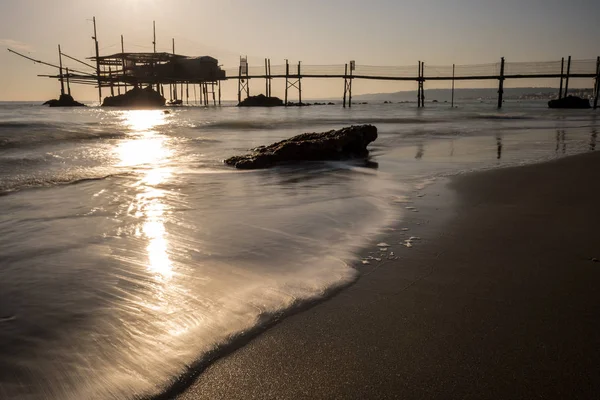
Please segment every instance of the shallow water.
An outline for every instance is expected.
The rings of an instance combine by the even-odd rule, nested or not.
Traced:
[[[336,106],[283,109],[179,108],[171,112],[88,109],[50,109],[23,103],[0,103],[0,302],[0,398],[46,399],[121,398],[160,393],[172,380],[210,352],[306,300],[324,296],[330,289],[349,283],[357,276],[357,251],[375,243],[377,233],[411,211],[397,205],[396,201],[433,177],[480,169],[538,161],[594,150],[600,124],[595,111],[547,110],[542,103],[508,103],[503,111],[495,111],[493,104],[466,104],[451,110],[447,104],[428,105],[423,111],[406,104],[362,105],[347,109]],[[223,158],[304,132],[327,130],[360,123],[373,123],[381,135],[373,145],[370,161],[310,163],[242,173],[222,165]]]

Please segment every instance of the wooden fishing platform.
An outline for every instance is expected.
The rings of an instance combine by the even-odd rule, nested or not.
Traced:
[[[39,75],[61,81],[61,94],[65,93],[65,81],[70,95],[70,83],[92,85],[98,88],[99,101],[102,101],[102,88],[108,88],[112,96],[131,87],[150,86],[165,97],[165,85],[172,104],[182,104],[184,97],[189,105],[190,86],[196,99],[196,85],[200,93],[200,104],[207,106],[211,94],[213,105],[221,104],[221,81],[238,80],[238,103],[250,96],[250,80],[265,80],[265,95],[271,96],[272,79],[285,79],[285,105],[290,104],[288,100],[290,90],[298,92],[298,104],[302,105],[302,79],[344,79],[343,107],[352,107],[352,84],[355,79],[389,81],[417,81],[417,103],[420,108],[425,106],[425,81],[452,81],[452,107],[454,103],[454,87],[456,81],[487,80],[498,81],[498,109],[503,105],[504,82],[509,79],[560,79],[559,99],[567,96],[570,78],[590,78],[594,80],[593,91],[593,108],[597,109],[600,93],[600,56],[595,59],[572,60],[570,56],[559,61],[533,62],[507,62],[503,57],[496,63],[469,65],[427,65],[422,61],[410,66],[379,66],[361,65],[353,61],[345,64],[329,65],[304,65],[300,62],[292,66],[287,59],[284,64],[271,66],[271,59],[265,59],[264,66],[249,67],[247,57],[240,57],[240,66],[223,70],[216,59],[208,56],[192,57],[175,54],[175,40],[172,39],[172,53],[156,52],[156,30],[153,24],[153,52],[139,53],[125,52],[123,37],[121,35],[121,53],[100,56],[97,36],[96,21],[94,17],[94,39],[96,56],[89,59],[92,64],[62,53],[59,45],[59,66],[37,60],[9,49],[9,51],[32,61],[59,69],[59,75]],[[75,61],[91,70],[86,72],[62,67],[62,57]]]

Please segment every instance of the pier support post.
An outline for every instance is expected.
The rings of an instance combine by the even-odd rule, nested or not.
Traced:
[[[299,60],[298,65],[298,79],[297,84],[298,82],[299,100],[299,106],[302,106],[302,95],[301,76],[301,63]]]
[[[97,37],[96,22],[95,16],[94,18],[93,16],[93,20],[94,36],[91,38],[93,39],[95,43],[96,65],[96,72],[98,88],[99,102],[102,103],[102,99],[101,76],[100,68],[99,51],[99,45]]]
[[[417,98],[417,107],[420,108],[420,104],[421,92],[420,94],[421,88],[420,80],[421,68],[421,61],[418,61],[418,70],[417,81],[418,85]]]
[[[571,60],[571,56],[568,57],[567,66],[567,71],[566,75],[565,84],[564,97],[567,97],[568,93],[568,89],[570,73]]]
[[[451,107],[454,108],[454,98],[455,80],[455,64],[453,64],[452,77],[452,81],[451,100]]]
[[[421,107],[424,107],[425,102],[424,89],[424,67],[425,63],[423,62],[421,62],[421,78],[420,82],[421,88],[420,93],[421,91],[421,100],[420,98],[421,103]]]
[[[69,96],[71,96],[71,92],[69,76],[69,70],[70,69],[66,68],[66,76],[67,92]]]
[[[267,58],[264,59],[265,71],[265,96],[270,97],[269,92],[269,74]]]
[[[61,46],[59,45],[58,44],[59,62],[59,73],[61,89],[61,95],[64,95],[65,93],[64,79],[63,72],[62,61],[62,57]]]
[[[560,79],[560,83],[559,90],[558,99],[561,99],[562,97],[563,84],[564,74],[564,56],[561,60],[561,68]]]
[[[500,73],[499,79],[498,100],[498,109],[502,108],[503,100],[503,86],[504,80],[505,58],[503,57],[501,58]]]
[[[270,59],[267,59],[268,67],[268,96],[271,97],[272,95],[272,83],[271,70],[271,66]]]
[[[348,89],[348,107],[351,108],[352,104],[352,90],[353,76],[353,72],[355,69],[355,61],[353,60],[351,61],[350,62],[349,74]]]
[[[285,81],[286,79],[285,86],[285,95],[284,104],[287,108],[288,104],[288,98],[289,78],[289,62],[287,58],[286,60],[286,64]]]
[[[109,82],[110,88],[111,96],[114,96],[114,87],[112,77],[112,69],[110,65],[108,69],[110,84]],[[157,84],[157,88],[159,91],[160,93],[160,87],[159,89]]]
[[[597,110],[600,93],[600,56],[598,56],[597,59],[596,71],[595,86],[594,99],[594,103],[593,108]]]
[[[219,82],[221,82],[219,79],[218,84],[218,105],[221,106],[221,83]]]
[[[348,64],[345,64],[344,81],[343,103],[343,108],[346,108],[346,102],[348,87],[348,81],[347,77],[348,73]]]
[[[124,42],[123,35],[121,35],[121,40],[122,68],[122,75],[125,76],[126,76],[125,69],[126,71],[126,67],[124,51]],[[127,90],[127,85],[125,82],[124,87],[124,91],[126,94]],[[119,88],[119,95],[120,93],[120,86]]]

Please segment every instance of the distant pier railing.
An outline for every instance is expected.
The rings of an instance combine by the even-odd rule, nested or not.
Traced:
[[[423,62],[414,65],[400,66],[378,66],[354,64],[319,65],[290,64],[270,65],[270,60],[265,60],[265,66],[249,66],[225,69],[225,79],[244,81],[244,85],[238,85],[238,100],[250,96],[248,81],[252,79],[266,79],[266,93],[270,93],[271,79],[286,79],[285,105],[288,103],[288,89],[296,89],[301,103],[302,91],[299,80],[309,78],[336,78],[345,80],[343,102],[344,107],[352,105],[352,81],[358,79],[408,81],[419,82],[417,100],[419,107],[424,106],[424,95],[423,82],[428,81],[452,81],[454,90],[454,81],[469,80],[497,80],[499,85],[498,96],[498,107],[502,107],[503,83],[506,79],[528,79],[559,78],[560,82],[559,99],[568,95],[569,78],[594,78],[594,108],[597,108],[600,86],[600,57],[593,59],[572,60],[569,56],[567,60],[539,62],[508,62],[503,59],[496,63],[465,65],[428,65]]]

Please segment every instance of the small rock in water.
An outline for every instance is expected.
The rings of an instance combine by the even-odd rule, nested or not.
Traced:
[[[374,258],[375,261],[380,261],[383,259],[379,258]]]
[[[404,244],[407,248],[411,248],[413,246],[411,242],[410,241],[406,241]]]
[[[402,228],[402,231],[407,231],[410,229],[408,228]]]
[[[380,248],[380,251],[385,252],[389,249],[387,247],[385,248]]]
[[[408,239],[408,240],[412,241],[417,240],[421,240],[421,238],[419,237],[413,236]]]
[[[382,243],[378,243],[377,246],[378,247],[389,247],[390,245],[384,242],[380,242]]]
[[[365,259],[363,259],[362,261],[362,265],[363,264],[367,265],[371,263],[367,260]]]

